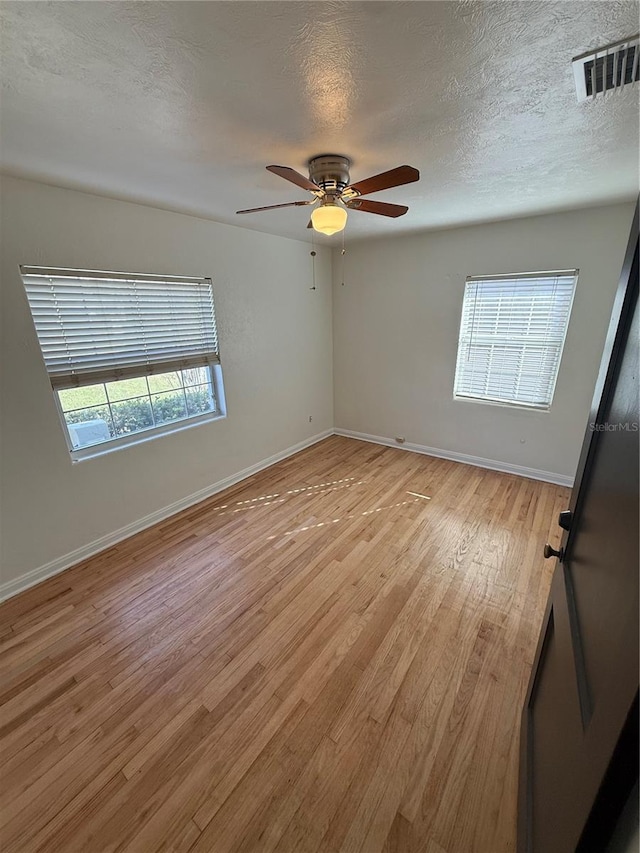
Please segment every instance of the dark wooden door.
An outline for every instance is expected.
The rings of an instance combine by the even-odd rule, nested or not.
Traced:
[[[638,476],[639,414],[638,391],[638,209],[616,298],[609,333],[570,505],[558,521],[565,530],[560,553],[549,555],[557,561],[522,720],[519,819],[519,853],[603,853],[619,810],[623,807],[637,772],[638,622]]]

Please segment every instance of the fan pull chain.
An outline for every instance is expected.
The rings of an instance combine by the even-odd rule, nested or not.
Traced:
[[[312,250],[310,253],[312,260],[312,286],[309,290],[316,290],[315,266],[316,251]]]
[[[343,229],[342,236],[341,263],[341,284],[343,287],[345,283],[344,280],[345,258],[346,251],[345,246],[345,235]]]
[[[312,261],[312,286],[309,290],[316,290],[316,266],[315,264],[317,255],[316,250],[315,233],[312,229],[311,235],[312,239],[312,250],[310,254]]]

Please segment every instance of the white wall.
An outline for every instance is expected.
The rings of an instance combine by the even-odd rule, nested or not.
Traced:
[[[12,178],[2,178],[2,459],[2,547],[0,563],[2,583],[11,592],[25,574],[332,427],[331,250],[318,249],[315,292],[310,290],[312,270],[308,244],[191,217]],[[209,276],[213,277],[228,418],[72,465],[64,440],[18,270],[19,264]]]
[[[385,438],[404,436],[409,443],[490,460],[500,465],[545,471],[561,479],[574,476],[613,302],[633,216],[632,203],[381,240],[359,242],[347,247],[344,288],[341,284],[340,253],[334,252],[334,393],[335,427]],[[525,411],[507,407],[453,400],[453,383],[465,276],[579,267],[580,275],[553,404],[549,412]]]

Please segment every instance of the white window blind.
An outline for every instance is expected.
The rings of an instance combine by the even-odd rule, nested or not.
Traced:
[[[70,387],[219,363],[218,343],[211,280],[206,278],[159,277],[146,275],[22,267],[21,272],[47,370],[54,388]]]
[[[578,270],[467,278],[465,289],[456,368],[454,392],[456,397],[479,399],[548,409],[551,404],[571,309]]]

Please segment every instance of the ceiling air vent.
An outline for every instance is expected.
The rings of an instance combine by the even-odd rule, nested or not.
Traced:
[[[638,60],[640,36],[635,36],[629,39],[613,44],[573,59],[573,65],[578,101],[593,99],[610,91],[616,91],[627,85],[637,82],[639,78]]]

